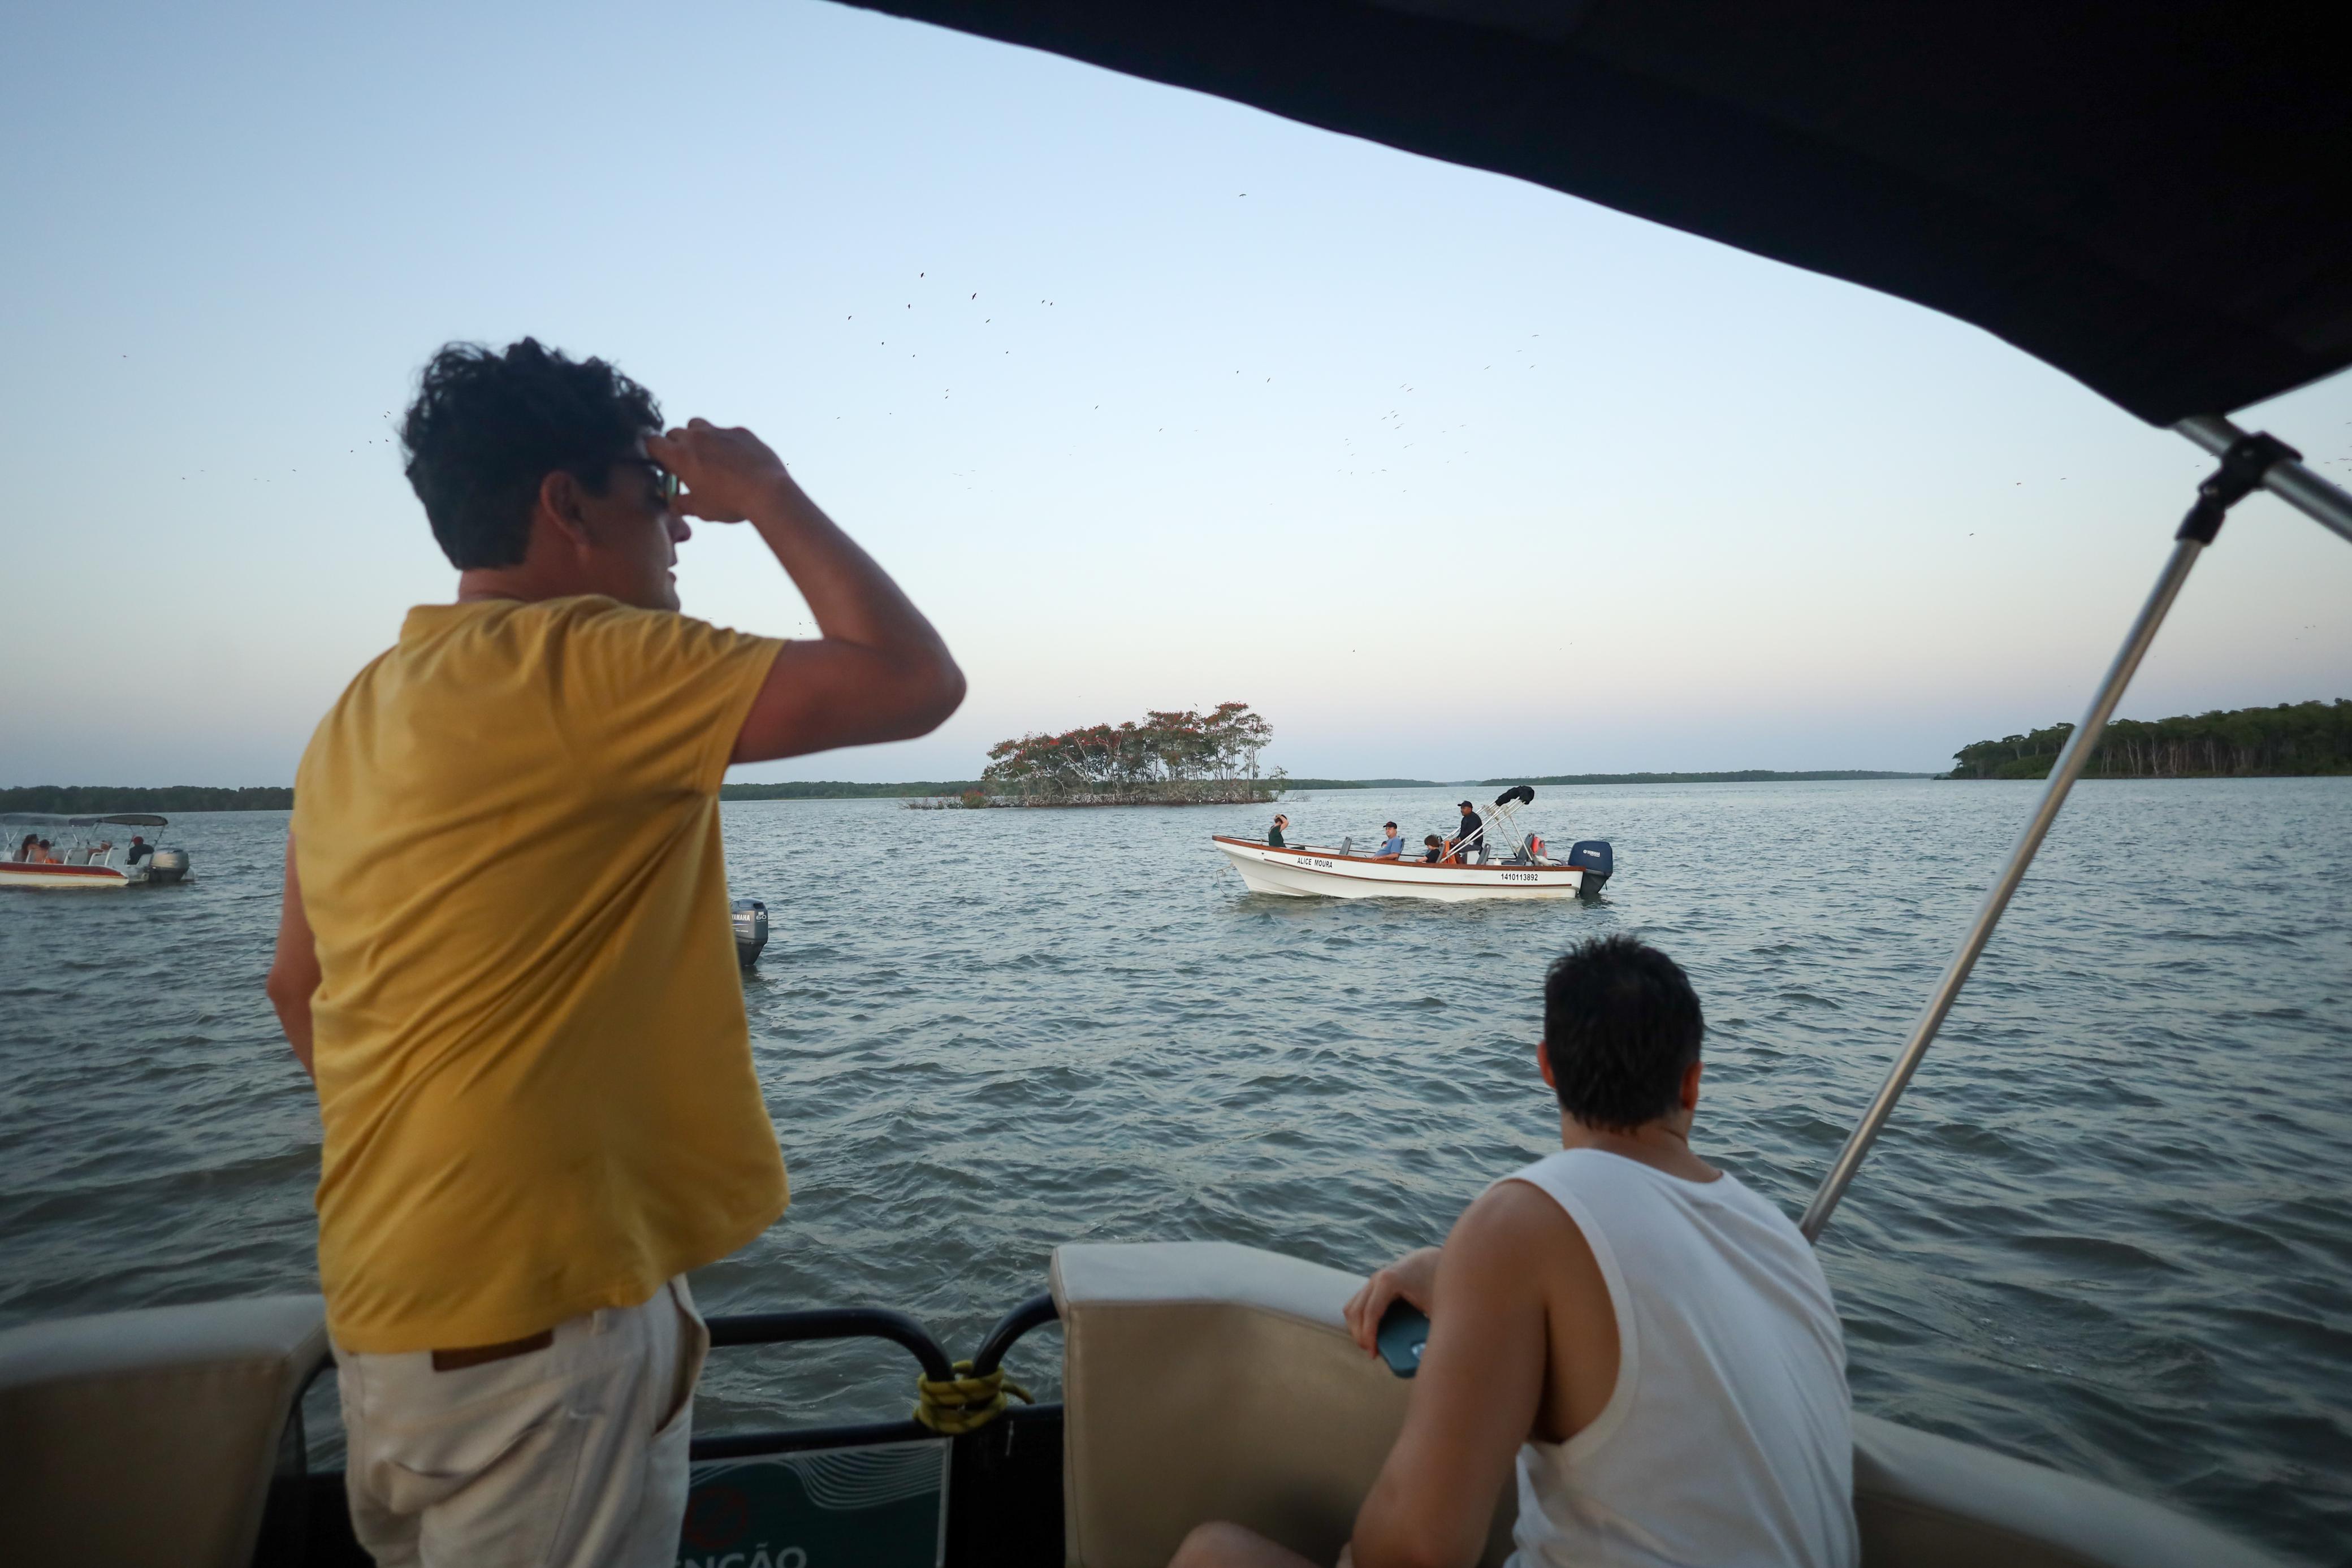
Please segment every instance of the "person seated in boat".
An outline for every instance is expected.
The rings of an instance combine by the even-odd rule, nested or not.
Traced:
[[[1266,841],[1268,847],[1286,848],[1285,831],[1290,822],[1286,814],[1276,814],[1270,828]]]
[[[1435,833],[1425,835],[1423,860],[1427,863],[1439,863],[1446,859],[1446,852],[1444,841]]]
[[[61,856],[55,852],[50,841],[45,838],[38,841],[36,859],[39,863],[59,864],[64,863]]]
[[[126,865],[136,866],[153,853],[153,846],[145,842],[142,835],[134,834],[126,852]]]
[[[1370,858],[1377,860],[1401,860],[1404,850],[1404,841],[1397,823],[1391,821],[1384,824],[1384,838],[1379,852]]]
[[[1850,1401],[1839,1317],[1815,1252],[1778,1207],[1694,1153],[1690,1136],[1700,1095],[1703,1011],[1686,976],[1665,954],[1621,934],[1574,946],[1548,970],[1537,1068],[1559,1102],[1561,1150],[1501,1178],[1468,1206],[1443,1246],[1413,1251],[1373,1275],[1345,1307],[1347,1328],[1369,1356],[1383,1313],[1400,1298],[1427,1313],[1431,1325],[1399,1435],[1356,1520],[1347,1560],[1360,1568],[1477,1563],[1497,1496],[1517,1473],[1516,1564],[1534,1568],[1591,1563],[1852,1565],[1859,1563]],[[1171,1568],[1306,1568],[1305,1560],[1235,1524],[1196,1527]]]
[[[36,852],[38,844],[37,835],[34,833],[26,833],[23,838],[13,858],[20,862],[31,862],[37,859]]]

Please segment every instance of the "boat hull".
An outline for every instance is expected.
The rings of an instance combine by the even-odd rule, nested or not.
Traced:
[[[1574,866],[1433,865],[1420,861],[1380,861],[1309,847],[1278,849],[1253,841],[1217,836],[1212,841],[1229,859],[1250,891],[1280,896],[1405,897],[1455,902],[1485,899],[1551,900],[1576,898],[1584,891],[1585,873]]]
[[[38,864],[0,861],[0,887],[83,890],[119,888],[129,886],[131,879],[117,868],[103,866]]]

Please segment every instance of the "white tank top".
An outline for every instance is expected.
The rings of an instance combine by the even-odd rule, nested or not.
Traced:
[[[1519,1449],[1516,1568],[1708,1568],[1720,1564],[1852,1568],[1860,1557],[1852,1500],[1853,1445],[1843,1337],[1830,1291],[1812,1249],[1777,1207],[1727,1174],[1709,1183],[1689,1182],[1611,1153],[1584,1149],[1560,1151],[1513,1175],[1555,1198],[1586,1237],[1606,1281],[1619,1332],[1618,1381],[1600,1416],[1564,1444],[1528,1443]]]

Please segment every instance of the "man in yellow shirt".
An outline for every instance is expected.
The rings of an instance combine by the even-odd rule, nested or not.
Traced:
[[[686,1498],[692,1392],[708,1341],[683,1277],[758,1237],[787,1205],[785,1172],[751,1059],[726,893],[717,794],[727,766],[928,733],[961,703],[964,680],[937,632],[875,562],[823,514],[757,436],[698,420],[664,434],[651,394],[600,360],[573,361],[527,339],[500,352],[453,344],[428,364],[402,432],[410,482],[459,578],[456,603],[412,609],[395,645],[362,670],[319,726],[299,768],[270,998],[321,1103],[319,1264],[339,1366],[353,1527],[379,1564],[672,1564]],[[751,524],[803,595],[822,635],[782,642],[726,631],[679,614],[673,570],[690,517]]]

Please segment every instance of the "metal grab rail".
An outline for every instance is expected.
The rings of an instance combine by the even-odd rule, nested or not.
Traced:
[[[891,1341],[914,1355],[925,1377],[945,1381],[956,1375],[952,1362],[925,1328],[911,1316],[887,1308],[854,1307],[720,1315],[705,1320],[713,1348],[869,1338]],[[904,1419],[729,1433],[694,1437],[690,1451],[696,1460],[745,1458],[809,1447],[845,1447],[935,1439],[939,1434],[917,1420]],[[1019,1304],[994,1326],[972,1359],[976,1375],[993,1373],[1013,1343],[1033,1328],[1059,1317],[1050,1294],[1042,1293]]]
[[[724,1315],[705,1320],[713,1347],[866,1338],[877,1338],[896,1343],[912,1354],[927,1376],[943,1379],[953,1375],[951,1361],[919,1322],[905,1313],[886,1308],[855,1307]]]
[[[2174,429],[2221,459],[2221,468],[2200,486],[2198,501],[2177,534],[2174,550],[2084,713],[2051,770],[2044,794],[1874,1100],[1845,1142],[1799,1222],[1807,1240],[1817,1240],[1929,1048],[2076,780],[2085,769],[2117,705],[2197,559],[2213,538],[2228,508],[2253,488],[2265,488],[2352,541],[2352,497],[2305,468],[2295,453],[2268,435],[2249,435],[2219,416],[2200,416],[2179,423]]]
[[[1040,1292],[1013,1308],[993,1327],[971,1359],[975,1375],[984,1375],[996,1370],[1014,1343],[1033,1329],[1059,1319],[1057,1307],[1050,1292]]]

